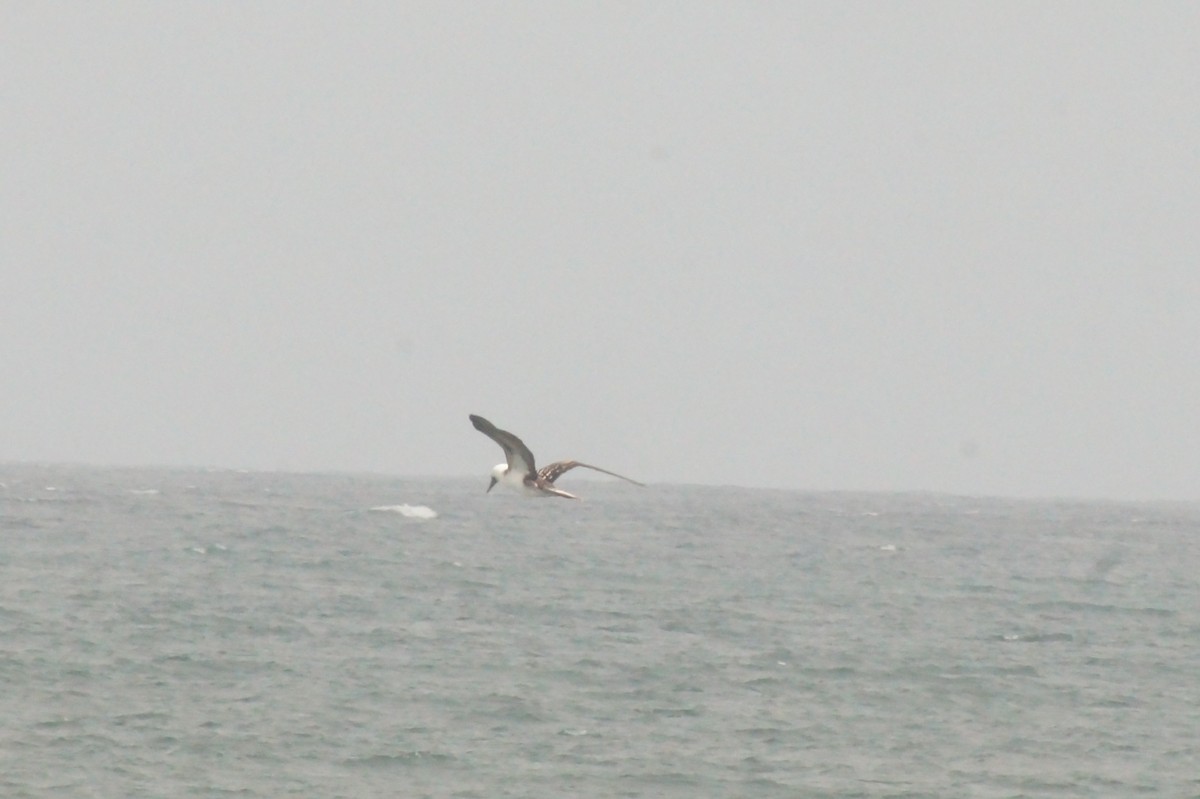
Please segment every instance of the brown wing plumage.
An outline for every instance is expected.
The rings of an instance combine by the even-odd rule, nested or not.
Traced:
[[[515,435],[500,429],[490,422],[482,417],[471,414],[469,418],[475,428],[495,441],[504,451],[509,468],[524,474],[536,474],[537,471],[533,454],[523,442]]]
[[[574,460],[568,460],[551,463],[539,470],[538,475],[539,479],[551,484],[566,472],[577,467],[581,467],[590,469],[621,479],[639,486],[645,487],[643,483],[607,470]]]

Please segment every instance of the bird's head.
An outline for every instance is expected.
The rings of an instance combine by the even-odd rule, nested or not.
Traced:
[[[506,462],[501,464],[497,464],[492,470],[489,485],[485,493],[490,492],[499,480],[503,477],[507,470],[507,466]]]

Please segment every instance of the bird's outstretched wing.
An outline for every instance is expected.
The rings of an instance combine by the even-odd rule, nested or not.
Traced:
[[[539,470],[538,477],[545,482],[553,484],[561,475],[577,467],[581,467],[590,469],[621,479],[639,486],[646,487],[643,483],[607,470],[574,460],[567,460],[551,463]]]
[[[521,474],[532,475],[537,473],[534,456],[525,444],[516,435],[500,429],[490,422],[482,417],[473,414],[468,416],[475,428],[496,442],[503,449],[509,469]]]

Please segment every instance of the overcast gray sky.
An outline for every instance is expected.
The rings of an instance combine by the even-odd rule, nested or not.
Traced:
[[[542,461],[574,456],[649,481],[819,489],[920,490],[1017,495],[1200,499],[1200,6],[1193,3],[609,3],[4,3],[0,18],[3,176],[0,180],[0,460],[195,465],[484,477],[501,452],[466,420],[476,412],[523,437]]]

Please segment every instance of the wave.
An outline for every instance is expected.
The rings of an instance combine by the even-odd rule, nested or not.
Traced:
[[[401,505],[374,506],[369,510],[379,512],[392,512],[397,513],[407,518],[428,519],[438,518],[437,512],[427,506],[417,505],[399,504]]]

